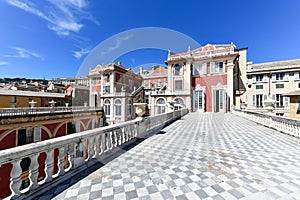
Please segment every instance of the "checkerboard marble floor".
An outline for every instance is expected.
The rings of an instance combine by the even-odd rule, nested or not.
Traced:
[[[136,199],[144,200],[149,199],[173,199],[182,200],[189,199],[193,200],[200,199],[227,199],[300,199],[300,139],[284,134],[231,114],[209,113],[190,113],[181,119],[166,127],[159,133],[144,140],[140,140],[126,149],[121,149],[118,154],[104,164],[96,165],[77,176],[44,193],[39,199],[105,199],[109,200]]]

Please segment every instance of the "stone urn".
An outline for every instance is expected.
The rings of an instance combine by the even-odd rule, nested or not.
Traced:
[[[33,100],[29,102],[31,108],[35,107],[35,105],[37,102]]]
[[[143,118],[141,117],[145,114],[145,110],[147,103],[133,103],[133,104],[135,107],[135,113],[139,116],[136,118]]]

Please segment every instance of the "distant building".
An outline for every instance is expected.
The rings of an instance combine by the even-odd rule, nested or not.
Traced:
[[[139,101],[144,101],[143,90],[139,89],[142,87],[142,76],[138,73],[136,73],[130,69],[127,69],[119,63],[113,63],[101,66],[97,65],[94,69],[90,70],[89,74],[90,86],[90,94],[89,103],[91,107],[103,107],[108,121],[111,123],[120,122],[126,121],[135,118],[135,113],[133,109],[133,103]]]
[[[251,62],[247,62],[247,81],[246,79],[247,91],[243,96],[243,101],[247,106],[247,110],[251,110],[255,111],[266,112],[264,106],[264,102],[269,96],[274,102],[275,109],[272,112],[278,115],[290,116],[290,96],[295,97],[293,91],[299,90],[300,86],[300,59],[295,60],[287,60],[283,61],[254,64]],[[283,94],[291,92],[290,95],[286,96]]]
[[[200,48],[181,53],[173,54],[169,54],[166,62],[168,65],[168,83],[167,90],[164,97],[160,97],[156,99],[156,105],[163,103],[168,106],[174,104],[175,107],[187,107],[190,111],[211,112],[225,112],[229,111],[233,108],[240,96],[245,91],[242,87],[238,87],[234,84],[242,81],[246,76],[245,72],[246,60],[246,49],[236,49],[235,44],[230,44],[214,45],[208,44]]]
[[[159,114],[165,112],[166,109],[159,105],[155,107],[155,100],[159,97],[165,96],[165,92],[167,87],[168,80],[167,67],[159,66],[152,66],[150,70],[148,71],[146,70],[142,67],[140,67],[140,73],[143,78],[143,84],[145,92],[145,101],[148,105],[149,110],[151,115]]]

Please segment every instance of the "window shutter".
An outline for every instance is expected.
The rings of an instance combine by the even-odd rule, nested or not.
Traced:
[[[299,72],[295,72],[294,74],[294,78],[295,80],[299,80]]]
[[[276,74],[272,74],[272,82],[276,81]]]
[[[253,105],[252,103],[253,107],[256,107],[256,95],[252,95],[252,101]]]
[[[210,62],[210,71],[211,73],[215,73],[215,63],[214,62]]]
[[[285,73],[284,76],[283,80],[284,78],[284,81],[289,81],[289,73]]]
[[[264,74],[263,77],[263,82],[268,82],[268,78],[267,74]]]
[[[202,70],[203,74],[207,74],[207,65],[208,64],[204,63],[202,65]]]
[[[284,97],[284,107],[288,107],[289,105],[289,97]]]
[[[252,75],[252,83],[256,83],[256,75]]]
[[[265,95],[264,93],[263,98],[264,101],[267,100],[268,95],[266,93]]]
[[[35,142],[41,141],[41,128],[39,125],[38,127],[34,127],[34,139],[33,137],[34,141]]]
[[[272,94],[272,100],[275,101],[276,101],[276,94]]]
[[[75,124],[76,133],[80,132],[80,121],[76,121]]]

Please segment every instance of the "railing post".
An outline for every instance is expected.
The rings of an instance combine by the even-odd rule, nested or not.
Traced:
[[[101,140],[101,135],[97,135],[96,137],[95,135],[95,158],[99,158],[100,157],[100,153],[102,153],[101,150],[101,144],[102,138]]]
[[[64,175],[65,173],[64,167],[65,157],[66,153],[65,155],[65,147],[61,147],[60,149],[59,147],[59,154],[58,163],[59,169],[58,176]]]
[[[10,175],[11,179],[10,180],[10,187],[12,194],[11,193],[10,198],[14,198],[19,196],[21,194],[20,190],[21,182],[21,176],[22,170],[20,164],[21,160],[16,160],[11,162],[12,166],[12,169]]]
[[[53,156],[52,158],[54,151],[55,150],[49,150],[51,151],[47,151],[46,154],[47,158],[46,156],[45,167],[45,173],[46,175],[44,183],[45,181],[45,183],[51,181],[52,179],[52,173],[54,161],[53,163]]]
[[[30,172],[29,177],[31,183],[30,188],[30,190],[36,189],[39,186],[37,181],[39,172],[38,169],[39,169],[38,158],[39,154],[35,154],[32,156],[30,156],[31,163],[29,168]]]
[[[93,136],[89,138],[88,141],[88,160],[91,160],[95,154],[95,150],[94,147],[95,141],[94,143],[95,139],[95,136]]]

